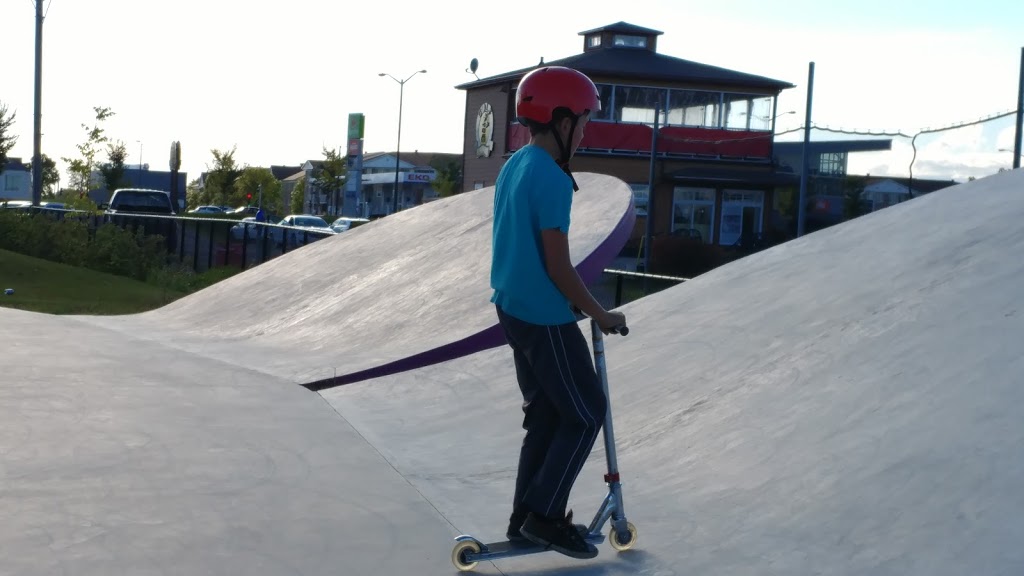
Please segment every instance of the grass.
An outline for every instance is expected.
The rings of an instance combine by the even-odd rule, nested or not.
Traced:
[[[31,257],[0,249],[0,306],[53,314],[113,315],[137,313],[155,309],[173,301],[186,294],[128,278]],[[14,289],[14,294],[10,296],[4,295],[3,290],[8,288]]]

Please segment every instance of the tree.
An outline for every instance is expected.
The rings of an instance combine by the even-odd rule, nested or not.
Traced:
[[[436,172],[436,176],[431,186],[438,194],[441,197],[447,197],[461,192],[462,186],[462,168],[460,163],[455,160],[445,160],[440,158],[436,158],[431,162],[431,166]]]
[[[299,178],[291,193],[290,204],[290,213],[295,214],[304,213],[305,176]]]
[[[86,192],[97,187],[92,181],[91,176],[96,166],[96,155],[99,151],[99,146],[108,142],[108,138],[104,134],[104,130],[99,124],[115,114],[109,107],[94,107],[95,117],[95,124],[91,128],[85,124],[81,125],[88,137],[84,143],[77,145],[81,158],[74,159],[63,157],[62,160],[69,164],[69,189],[80,192]]]
[[[328,211],[333,206],[334,213],[340,212],[340,192],[342,188],[347,170],[346,161],[336,150],[325,148],[321,149],[324,156],[321,166],[315,171],[316,187],[328,196]]]
[[[18,137],[10,132],[16,118],[16,112],[9,113],[8,108],[5,104],[0,103],[0,171],[2,173],[7,162],[8,154],[17,141]]]
[[[43,195],[50,197],[56,196],[59,192],[60,174],[57,168],[56,162],[43,153],[41,156],[43,187]]]
[[[233,202],[228,205],[256,204],[260,197],[260,192],[262,188],[262,209],[270,214],[281,215],[284,211],[284,205],[281,190],[281,183],[276,179],[269,168],[247,167],[242,170],[240,175],[235,182],[232,200],[237,199],[237,203]],[[251,201],[247,199],[246,195],[252,193]]]
[[[116,143],[108,143],[108,161],[100,166],[100,170],[107,190],[112,191],[126,186],[126,181],[124,177],[126,169],[125,164],[127,153],[124,142],[119,141]]]
[[[207,174],[201,192],[197,193],[191,190],[186,194],[189,208],[194,208],[201,205],[227,205],[236,206],[245,203],[243,194],[239,194],[236,190],[235,183],[241,175],[243,170],[239,168],[234,157],[237,148],[233,146],[230,151],[215,149],[211,150],[214,160],[213,169],[207,164]]]

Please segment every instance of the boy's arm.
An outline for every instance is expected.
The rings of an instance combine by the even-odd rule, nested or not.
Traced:
[[[603,326],[608,323],[608,313],[593,296],[582,281],[571,262],[567,234],[556,228],[541,230],[545,262],[547,272],[556,286],[574,306]]]

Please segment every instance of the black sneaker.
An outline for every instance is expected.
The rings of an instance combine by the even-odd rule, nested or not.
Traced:
[[[506,537],[509,542],[515,544],[526,544],[531,542],[523,535],[520,530],[528,515],[515,513],[510,520],[509,526],[506,532]],[[574,526],[581,535],[585,537],[589,531],[588,526],[581,524],[575,524]],[[568,517],[571,518],[571,510]]]
[[[577,527],[572,524],[572,513],[571,509],[564,519],[551,519],[530,513],[520,530],[522,536],[538,545],[554,550],[571,557],[581,559],[587,559],[596,557],[598,553],[596,547],[586,541]]]

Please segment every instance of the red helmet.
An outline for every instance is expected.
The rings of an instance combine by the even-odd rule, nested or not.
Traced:
[[[600,95],[595,85],[587,76],[576,70],[558,66],[546,66],[532,71],[525,75],[520,82],[516,94],[516,115],[519,120],[531,120],[544,125],[552,121],[552,113],[556,108],[565,107],[577,116],[601,110]]]

